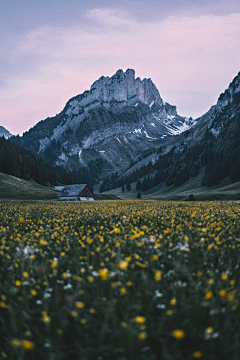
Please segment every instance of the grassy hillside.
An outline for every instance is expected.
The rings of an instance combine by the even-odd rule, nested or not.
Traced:
[[[145,192],[141,192],[141,199],[148,200],[176,200],[180,201],[185,200],[189,197],[190,194],[193,194],[196,200],[240,200],[240,182],[237,182],[231,185],[229,178],[222,180],[219,185],[211,187],[206,186],[202,186],[202,173],[204,170],[202,168],[200,173],[197,177],[191,178],[185,183],[179,187],[175,187],[174,185],[167,187],[165,181],[154,188],[153,188]],[[111,194],[116,196],[122,199],[136,199],[138,191],[136,189],[136,182],[131,185],[132,190],[128,191],[122,192],[120,188],[109,191],[103,194]]]
[[[36,183],[32,181],[28,181],[9,175],[0,172],[0,199],[4,199],[35,200],[57,199],[57,191],[47,188]]]
[[[28,181],[9,175],[0,172],[0,199],[35,200],[55,200],[59,201],[57,197],[58,191],[42,186],[33,181]],[[114,195],[110,194],[95,194],[95,200],[119,200],[119,198]]]
[[[120,198],[112,194],[102,193],[100,194],[95,194],[95,200],[120,200]]]
[[[230,184],[228,178],[224,179],[218,186],[212,187],[202,186],[201,183],[202,174],[199,174],[197,177],[189,179],[186,183],[179,187],[174,187],[173,185],[169,187],[166,186],[165,182],[145,192],[141,192],[142,198],[144,200],[177,200],[179,201],[187,199],[190,194],[193,194],[197,200],[240,200],[240,182]],[[40,185],[32,181],[28,181],[6,174],[0,173],[0,199],[35,200],[58,200],[57,196],[58,192],[52,189]],[[120,188],[109,191],[101,194],[95,193],[95,200],[101,201],[102,200],[136,199],[137,197],[136,183],[133,182],[131,191],[122,192]]]

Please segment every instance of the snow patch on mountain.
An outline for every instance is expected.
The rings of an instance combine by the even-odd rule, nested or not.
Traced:
[[[150,137],[145,130],[143,131],[146,137],[147,138],[152,140],[156,140],[157,138]]]

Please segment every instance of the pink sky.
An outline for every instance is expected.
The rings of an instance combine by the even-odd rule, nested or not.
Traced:
[[[79,20],[54,21],[54,14],[49,22],[43,17],[41,23],[30,21],[22,31],[5,27],[0,36],[0,44],[5,45],[0,56],[2,65],[0,72],[0,124],[14,134],[21,134],[42,119],[59,113],[70,98],[89,89],[92,83],[101,76],[111,76],[119,69],[134,68],[137,76],[151,78],[157,87],[163,100],[177,106],[179,115],[196,117],[200,116],[216,103],[218,96],[227,88],[229,83],[240,70],[240,13],[234,7],[230,12],[214,13],[210,7],[179,9],[161,14],[161,1],[157,2],[152,1],[156,9],[155,13],[136,13],[124,3],[120,9],[116,1],[90,2],[79,14]],[[147,1],[141,0],[142,12],[146,7]],[[157,9],[162,16],[156,14]],[[214,1],[209,2],[212,6]]]

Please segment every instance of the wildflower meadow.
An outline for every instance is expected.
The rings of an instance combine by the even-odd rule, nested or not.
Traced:
[[[150,201],[107,201],[58,203],[42,202],[0,202],[0,359],[21,360],[66,360],[70,359],[97,360],[141,360],[240,359],[240,310],[239,306],[240,288],[240,204],[232,202],[172,202]]]

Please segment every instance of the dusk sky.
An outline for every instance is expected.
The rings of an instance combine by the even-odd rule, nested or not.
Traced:
[[[119,69],[135,69],[136,77],[151,78],[157,87],[163,100],[177,106],[179,115],[197,117],[203,115],[217,100],[220,93],[224,91],[240,69],[240,0],[111,0],[1,0],[0,5],[1,20],[0,25],[0,124],[14,134],[21,134],[41,120],[59,113],[70,98],[90,88],[91,84],[101,76],[111,76]]]

